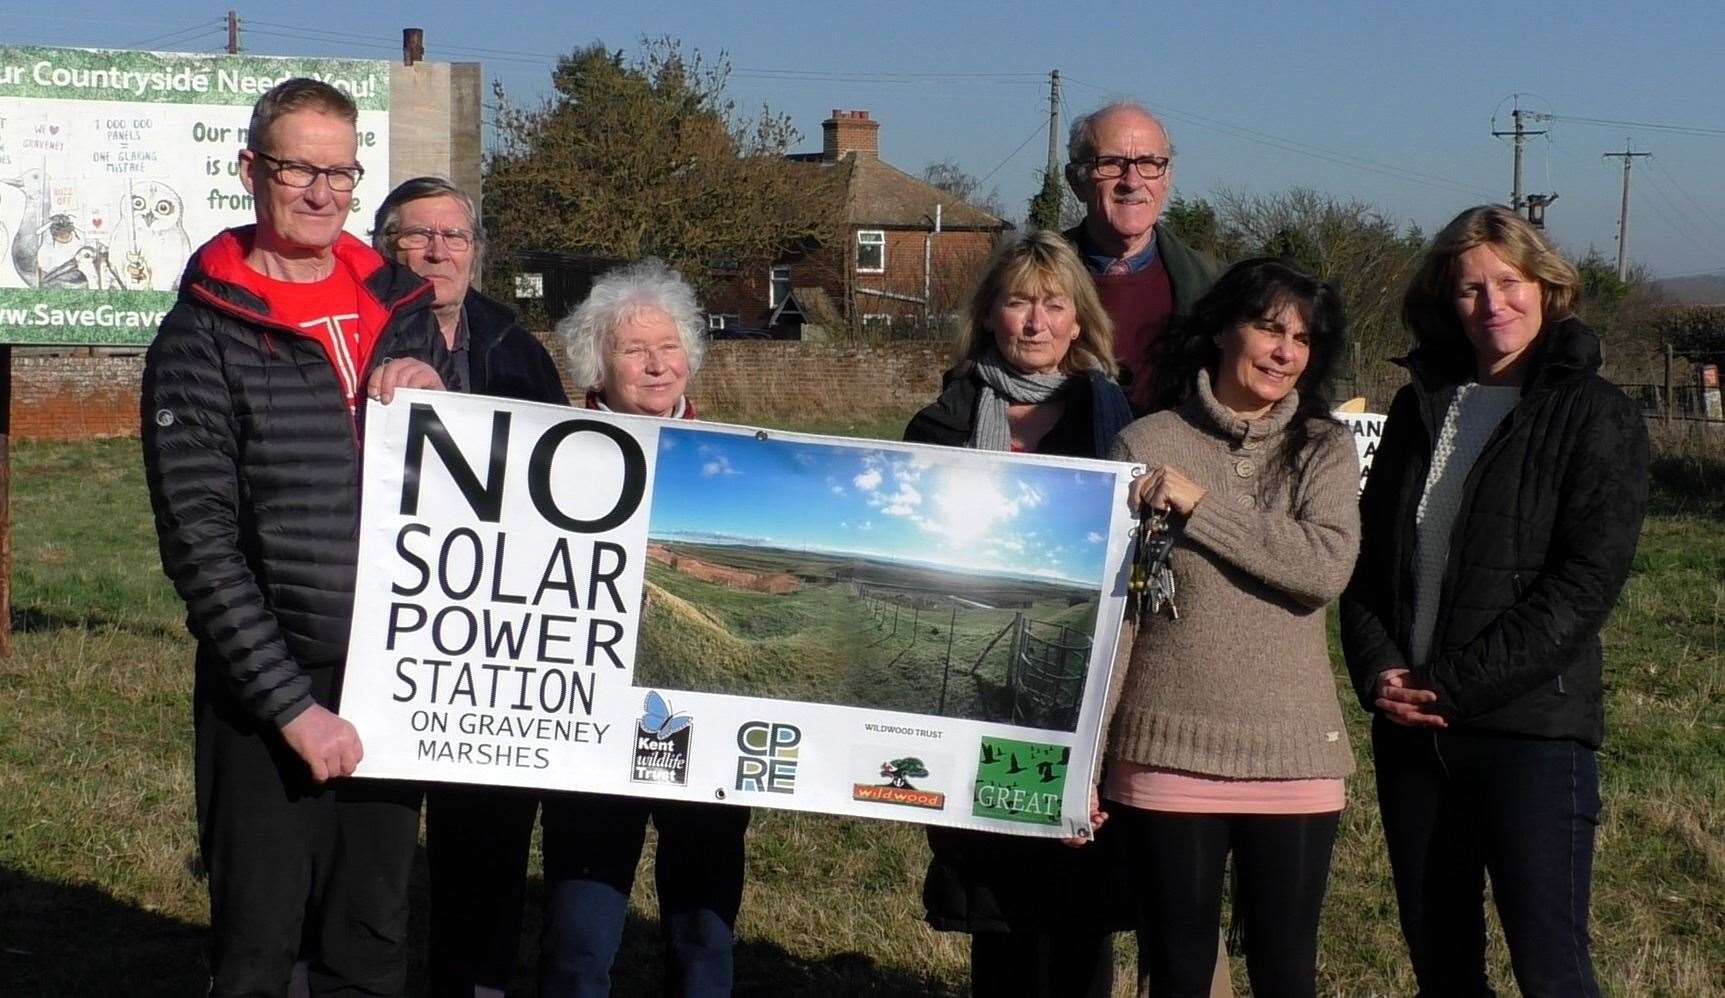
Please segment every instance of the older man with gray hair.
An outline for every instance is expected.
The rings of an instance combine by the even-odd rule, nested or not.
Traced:
[[[1122,370],[1121,379],[1136,415],[1144,415],[1152,404],[1154,377],[1151,369],[1154,344],[1174,317],[1189,314],[1194,303],[1208,290],[1217,273],[1214,264],[1189,247],[1159,221],[1172,185],[1173,149],[1164,126],[1146,107],[1130,100],[1108,104],[1075,120],[1071,126],[1065,175],[1069,185],[1086,206],[1085,220],[1063,234],[1077,247],[1091,273],[1104,307],[1114,322],[1115,353]]]
[[[445,179],[421,176],[399,184],[377,209],[372,236],[375,249],[429,281],[434,289],[433,310],[446,344],[454,358],[455,376],[449,390],[566,405],[568,401],[551,356],[506,306],[474,289],[471,284],[482,268],[486,236],[472,197]]]
[[[431,903],[429,956],[433,995],[503,995],[513,973],[524,901],[530,840],[540,796],[535,792],[509,788],[435,784],[426,791],[426,831]],[[406,266],[433,286],[432,312],[454,361],[450,390],[562,405],[569,404],[552,357],[509,308],[471,287],[482,266],[486,235],[472,197],[445,179],[420,176],[401,183],[381,202],[374,219],[372,243],[381,254]]]

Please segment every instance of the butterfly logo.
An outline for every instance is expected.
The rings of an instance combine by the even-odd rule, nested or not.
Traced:
[[[687,713],[673,713],[672,709],[665,699],[656,691],[649,691],[644,699],[643,714],[638,723],[641,732],[657,740],[664,740],[690,726],[693,720]]]

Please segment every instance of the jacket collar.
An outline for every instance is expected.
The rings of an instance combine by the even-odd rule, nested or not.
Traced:
[[[1526,376],[1523,381],[1523,396],[1539,391],[1549,390],[1569,381],[1596,374],[1604,363],[1599,337],[1577,317],[1570,317],[1546,323],[1533,345]],[[1461,371],[1452,354],[1422,344],[1405,356],[1392,361],[1409,370],[1415,384],[1428,394],[1471,378],[1471,367]]]
[[[225,230],[200,247],[191,259],[181,283],[181,296],[190,296],[250,320],[276,322],[276,314],[268,298],[266,280],[245,262],[255,237],[255,224]],[[405,267],[387,261],[372,248],[350,234],[343,231],[333,249],[336,266],[346,271],[363,293],[386,312],[431,291],[430,285]]]
[[[490,349],[519,321],[516,313],[508,307],[470,287],[462,301],[466,317],[471,350],[477,351]]]

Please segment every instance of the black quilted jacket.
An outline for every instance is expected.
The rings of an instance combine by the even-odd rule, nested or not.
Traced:
[[[1520,401],[1493,434],[1466,479],[1463,504],[1455,522],[1428,661],[1416,673],[1439,694],[1438,709],[1454,727],[1544,738],[1572,738],[1597,749],[1604,735],[1601,633],[1630,569],[1646,507],[1649,445],[1643,417],[1629,398],[1597,374],[1602,361],[1597,336],[1576,319],[1549,323],[1536,343]],[[1378,673],[1407,664],[1411,639],[1415,569],[1415,515],[1453,379],[1439,374],[1437,358],[1417,349],[1406,361],[1413,378],[1393,401],[1362,499],[1362,548],[1352,581],[1341,599],[1342,640],[1356,692],[1369,712]]]
[[[272,319],[270,305],[249,283],[251,272],[241,261],[251,233],[242,228],[224,233],[197,251],[182,278],[179,297],[147,353],[141,400],[143,453],[164,570],[187,605],[187,628],[199,644],[199,667],[211,670],[249,716],[279,728],[312,704],[307,668],[337,665],[345,655],[353,599],[359,517],[360,419],[351,417],[333,366],[319,343]],[[425,360],[448,376],[449,357],[430,310],[431,286],[348,235],[335,247],[337,262],[359,282],[364,321],[384,324],[369,365],[397,355]]]
[[[569,401],[554,362],[544,346],[520,324],[514,312],[497,301],[470,289],[464,300],[470,339],[470,391],[476,394],[568,406]]]

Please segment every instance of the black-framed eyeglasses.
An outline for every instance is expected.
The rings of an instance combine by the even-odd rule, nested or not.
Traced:
[[[353,191],[365,173],[362,166],[321,168],[295,161],[282,159],[260,152],[254,152],[255,156],[271,164],[270,173],[277,182],[293,188],[311,188],[320,175],[325,177],[331,190],[344,193]]]
[[[1170,157],[1150,154],[1133,158],[1118,156],[1095,156],[1084,162],[1092,176],[1097,179],[1114,179],[1124,176],[1129,163],[1136,171],[1138,176],[1146,180],[1159,179],[1165,175],[1171,161]]]
[[[391,237],[397,247],[406,250],[417,250],[429,247],[434,237],[441,237],[447,249],[460,252],[470,248],[474,241],[474,234],[466,230],[455,228],[410,227],[406,228],[387,230],[387,234]]]

